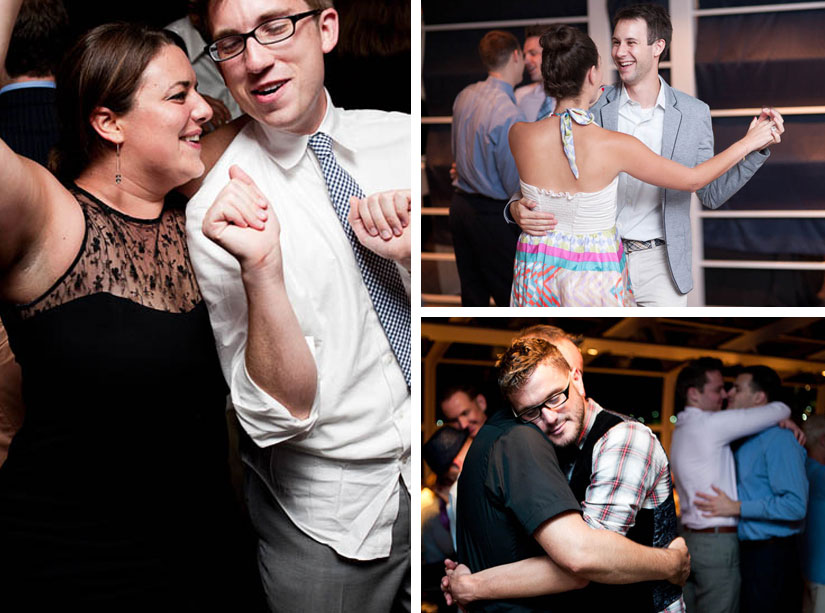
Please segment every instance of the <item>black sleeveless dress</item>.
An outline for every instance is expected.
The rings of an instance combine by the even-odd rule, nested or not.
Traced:
[[[221,610],[237,583],[237,516],[228,475],[225,411],[226,391],[207,314],[190,264],[185,239],[183,211],[166,208],[157,220],[137,220],[114,210],[78,187],[74,193],[86,219],[85,237],[71,268],[40,298],[26,305],[3,305],[1,311],[12,348],[22,368],[26,416],[0,471],[0,609],[36,611],[49,604],[83,604],[82,610]]]

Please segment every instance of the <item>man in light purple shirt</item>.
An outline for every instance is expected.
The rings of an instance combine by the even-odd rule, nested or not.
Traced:
[[[691,574],[684,589],[687,611],[716,612],[738,612],[740,585],[737,519],[733,517],[706,517],[696,505],[698,492],[712,492],[713,486],[736,493],[735,461],[729,443],[774,425],[790,417],[790,409],[782,402],[772,402],[756,408],[721,410],[727,395],[722,377],[722,362],[713,358],[700,358],[689,363],[679,374],[676,385],[678,397],[685,405],[678,415],[671,448],[671,465],[680,502],[683,534],[691,554]]]

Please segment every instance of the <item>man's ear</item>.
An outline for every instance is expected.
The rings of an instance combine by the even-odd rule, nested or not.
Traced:
[[[480,409],[484,412],[486,412],[487,408],[487,404],[486,399],[482,394],[478,394],[475,399],[476,402]]]
[[[581,370],[577,369],[573,369],[573,373],[571,377],[571,382],[575,387],[582,397],[586,397],[582,376]]]
[[[764,391],[760,390],[761,391],[756,392],[754,396],[754,400],[755,402],[754,406],[761,406],[768,403],[768,399]]]
[[[325,54],[330,52],[337,44],[339,32],[339,23],[338,14],[335,9],[331,8],[323,11],[318,18],[318,22],[321,39],[322,52]]]
[[[696,398],[699,393],[698,389],[695,387],[688,387],[686,394],[686,406],[696,406]]]
[[[654,57],[659,58],[663,53],[665,49],[666,44],[664,39],[659,39],[653,42],[653,53]]]
[[[92,112],[89,119],[92,126],[103,140],[116,144],[122,144],[124,139],[122,129],[117,115],[112,111],[105,107],[97,107]]]

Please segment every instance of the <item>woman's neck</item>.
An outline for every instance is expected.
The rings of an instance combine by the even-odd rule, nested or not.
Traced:
[[[562,112],[568,109],[576,108],[577,109],[588,110],[591,105],[582,95],[575,97],[567,97],[557,100],[555,108],[556,108],[556,112]]]
[[[160,215],[163,208],[165,197],[169,190],[158,189],[159,186],[146,186],[124,175],[120,183],[115,182],[114,163],[101,163],[93,164],[79,175],[75,181],[78,186],[96,196],[113,208],[127,215],[140,219],[155,219]]]

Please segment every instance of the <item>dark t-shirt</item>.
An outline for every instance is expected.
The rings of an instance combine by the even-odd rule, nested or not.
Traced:
[[[506,411],[500,411],[489,419],[474,440],[467,454],[458,484],[457,510],[457,539],[459,560],[475,572],[491,567],[546,554],[533,537],[534,531],[547,520],[567,511],[581,511],[559,467],[554,447],[536,426],[519,422]],[[478,602],[470,610],[487,611],[553,611],[554,598],[549,597]]]

